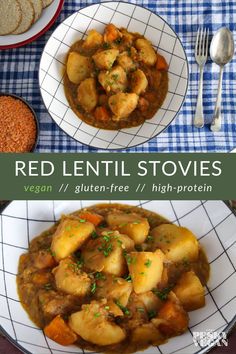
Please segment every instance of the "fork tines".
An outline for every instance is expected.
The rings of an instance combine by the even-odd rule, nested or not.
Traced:
[[[209,35],[209,29],[198,28],[197,36],[195,46],[195,56],[202,57],[202,59],[205,58],[207,59],[208,53]]]

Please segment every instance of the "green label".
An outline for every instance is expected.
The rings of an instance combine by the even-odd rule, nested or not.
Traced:
[[[32,200],[37,199],[41,200],[54,199],[83,199],[92,200],[105,199],[128,200],[150,199],[154,200],[165,199],[236,199],[235,177],[236,173],[236,154],[157,154],[153,153],[147,154],[115,154],[96,154],[0,154],[1,174],[0,199],[11,200],[27,199]]]

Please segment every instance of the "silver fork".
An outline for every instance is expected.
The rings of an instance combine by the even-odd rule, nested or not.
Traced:
[[[198,128],[202,128],[204,125],[203,104],[202,100],[203,90],[203,72],[204,66],[207,60],[208,56],[209,33],[209,28],[208,30],[204,29],[204,30],[199,28],[198,31],[195,46],[195,57],[197,64],[198,62],[200,72],[199,89],[197,102],[195,115],[194,120],[194,126]]]

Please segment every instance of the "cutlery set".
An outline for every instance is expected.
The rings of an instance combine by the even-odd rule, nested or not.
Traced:
[[[221,129],[221,103],[222,91],[223,69],[225,65],[231,61],[234,55],[234,43],[233,36],[230,30],[224,27],[218,30],[213,37],[210,47],[210,54],[211,60],[215,63],[220,67],[220,71],[218,87],[218,91],[217,98],[214,111],[213,119],[210,127],[212,132],[219,132]],[[197,35],[195,46],[195,57],[196,61],[199,66],[200,75],[198,95],[195,115],[194,118],[194,126],[198,128],[202,128],[205,122],[204,118],[202,97],[203,93],[203,75],[204,67],[206,63],[208,58],[209,44],[209,30],[205,29],[199,29]]]

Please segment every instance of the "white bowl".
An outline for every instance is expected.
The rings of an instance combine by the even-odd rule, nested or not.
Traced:
[[[161,133],[173,120],[177,115],[180,110],[185,98],[187,92],[189,72],[187,58],[183,47],[178,36],[169,25],[161,17],[142,7],[133,4],[121,2],[106,2],[92,5],[80,10],[72,15],[59,25],[49,39],[44,49],[40,63],[39,74],[39,81],[42,98],[47,109],[53,119],[62,130],[70,136],[79,142],[96,148],[107,149],[119,149],[130,148],[146,142]],[[162,106],[152,119],[146,121],[141,126],[115,131],[100,129],[90,126],[77,117],[70,107],[64,93],[63,80],[66,57],[70,46],[78,40],[85,37],[88,30],[95,29],[102,33],[106,24],[111,22],[120,27],[124,27],[133,32],[138,32],[146,36],[166,59],[169,65],[169,87],[167,96]]]
[[[216,338],[210,337],[207,344],[204,338],[196,337],[207,331],[220,333],[224,332],[228,333],[236,321],[235,313],[236,303],[236,217],[223,201],[127,201],[123,203],[142,207],[161,214],[173,222],[191,229],[197,236],[205,250],[211,266],[211,274],[206,291],[206,307],[189,313],[190,317],[189,331],[182,335],[171,339],[159,348],[151,347],[142,354],[153,354],[157,353],[168,354],[183,354],[206,353],[212,345],[216,343]],[[62,213],[68,213],[93,204],[106,201],[13,201],[2,211],[0,221],[2,249],[0,253],[0,308],[1,328],[11,342],[27,354],[68,354],[72,353],[83,354],[89,351],[83,351],[74,346],[64,347],[57,344],[44,336],[43,332],[32,323],[19,301],[16,285],[16,277],[20,255],[27,251],[30,240],[53,224],[55,220],[59,219]],[[193,336],[195,336],[195,346]]]

